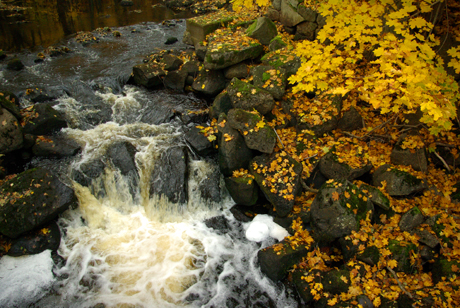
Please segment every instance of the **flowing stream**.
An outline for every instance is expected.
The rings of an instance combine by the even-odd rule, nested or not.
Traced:
[[[79,207],[65,212],[58,221],[63,236],[58,253],[63,261],[53,264],[49,250],[35,256],[13,258],[4,256],[0,264],[0,307],[271,307],[298,307],[288,287],[275,284],[261,274],[256,262],[257,250],[276,242],[272,238],[259,243],[246,240],[245,231],[249,226],[235,221],[229,209],[234,203],[223,188],[220,202],[201,199],[197,184],[218,166],[212,161],[189,157],[189,201],[185,204],[172,204],[161,198],[149,196],[149,175],[162,152],[171,147],[185,144],[183,139],[184,125],[180,120],[162,121],[157,111],[163,108],[199,109],[205,103],[192,95],[171,93],[163,90],[149,91],[135,86],[125,85],[134,65],[140,63],[145,55],[166,46],[162,44],[168,36],[182,37],[186,22],[179,20],[170,28],[157,23],[145,23],[112,29],[122,32],[121,38],[108,37],[98,43],[83,47],[72,39],[65,40],[61,43],[73,51],[60,57],[48,58],[42,63],[34,64],[35,54],[25,52],[18,55],[27,67],[21,71],[8,71],[1,63],[0,80],[1,88],[17,93],[24,93],[27,88],[45,88],[58,94],[56,109],[65,113],[70,127],[63,131],[82,146],[82,152],[75,157],[64,159],[34,159],[29,167],[44,166],[57,172],[64,182],[73,186],[78,197]],[[136,149],[135,159],[138,175],[124,175],[117,169],[109,168],[87,188],[72,181],[72,173],[84,163],[103,156],[107,147],[118,141],[130,142]],[[227,219],[228,229],[224,232],[207,227],[203,221],[217,215],[222,215]],[[31,103],[22,98],[21,105],[26,106]],[[173,48],[184,49],[184,45],[177,43]]]

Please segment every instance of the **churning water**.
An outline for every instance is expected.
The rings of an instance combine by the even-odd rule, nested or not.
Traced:
[[[173,204],[158,196],[151,197],[149,191],[149,178],[162,152],[171,147],[185,145],[183,138],[184,124],[159,112],[172,106],[192,109],[204,104],[199,99],[189,95],[169,93],[165,91],[152,92],[125,84],[133,66],[156,47],[161,47],[165,37],[171,35],[181,36],[185,26],[183,22],[170,29],[151,23],[135,26],[138,33],[130,34],[131,27],[119,28],[123,35],[121,40],[110,39],[83,48],[71,40],[65,43],[74,51],[59,58],[47,59],[44,63],[32,65],[30,53],[20,56],[29,68],[20,72],[1,71],[0,77],[5,89],[19,93],[30,87],[50,88],[60,94],[55,108],[65,113],[70,127],[62,131],[82,146],[82,151],[75,158],[59,160],[35,159],[30,166],[45,166],[58,172],[63,181],[74,188],[79,202],[78,208],[67,210],[58,221],[63,236],[58,253],[63,259],[62,265],[53,266],[49,250],[37,256],[15,258],[5,257],[0,260],[0,307],[111,307],[297,307],[292,295],[281,286],[273,283],[261,274],[256,262],[257,251],[262,247],[273,244],[275,240],[271,238],[259,243],[249,241],[245,236],[247,225],[237,222],[228,209],[234,204],[225,191],[221,190],[221,201],[203,200],[197,187],[199,183],[217,168],[214,162],[190,157],[189,166],[188,204]],[[136,148],[135,159],[137,174],[122,175],[116,168],[108,168],[86,188],[72,180],[72,173],[88,162],[102,157],[109,146],[119,141],[128,142]],[[223,214],[229,227],[224,232],[207,227],[203,220]],[[31,102],[21,101],[25,106]],[[174,48],[185,48],[179,44]]]

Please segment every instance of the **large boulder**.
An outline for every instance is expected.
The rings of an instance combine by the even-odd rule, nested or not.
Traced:
[[[272,39],[278,35],[278,32],[276,26],[273,21],[266,17],[260,17],[247,29],[247,33],[249,37],[256,39],[263,45],[268,45]]]
[[[231,13],[224,11],[217,11],[217,12],[202,16],[199,16],[192,18],[186,20],[186,30],[189,34],[191,42],[194,44],[205,40],[207,35],[224,26],[225,26],[232,21],[234,17]]]
[[[80,145],[73,140],[69,138],[64,135],[60,135],[56,136],[39,136],[35,139],[35,143],[32,148],[33,154],[37,156],[54,156],[58,157],[71,156],[76,154],[80,149]]]
[[[250,206],[255,205],[258,199],[259,189],[255,181],[254,180],[253,176],[245,175],[246,176],[231,177],[225,178],[226,187],[228,191],[234,202],[240,205]]]
[[[227,91],[231,101],[234,107],[249,111],[256,110],[263,115],[267,114],[273,109],[274,105],[274,100],[272,95],[267,91],[245,82],[238,79],[234,78],[228,86]]]
[[[238,130],[242,134],[248,148],[259,151],[263,153],[271,154],[272,153],[277,141],[277,137],[275,132],[262,117],[257,114],[240,109],[230,109],[228,113],[228,124],[233,128]]]
[[[0,187],[0,193],[2,197],[0,200],[0,232],[9,237],[15,238],[26,232],[34,229],[56,218],[58,214],[69,208],[69,206],[76,205],[76,198],[73,190],[65,185],[54,175],[49,171],[42,168],[34,168],[26,171],[4,182]]]
[[[283,240],[281,242],[266,248],[260,250],[257,255],[258,257],[258,261],[261,271],[268,277],[275,282],[282,279],[287,276],[289,270],[293,265],[300,263],[301,259],[307,255],[308,249],[304,247],[300,246],[294,250],[290,242]]]
[[[28,232],[13,240],[7,254],[10,256],[19,256],[37,254],[42,252],[48,249],[52,251],[56,251],[59,247],[61,238],[61,234],[59,228],[55,222],[51,223],[43,226],[43,228],[39,228],[32,231]]]
[[[263,45],[258,42],[258,41],[247,36],[241,31],[232,32],[229,28],[225,30],[219,30],[208,38],[208,46],[204,61],[204,67],[207,69],[216,70],[225,68],[241,62],[248,59],[255,59],[261,55],[263,51]]]
[[[230,98],[230,97],[227,92],[223,92],[216,96],[214,100],[212,105],[209,110],[209,115],[211,118],[215,118],[217,119],[221,113],[228,114],[228,111],[232,109],[234,107]]]
[[[143,86],[147,88],[152,88],[159,85],[163,84],[163,78],[166,74],[160,65],[156,63],[151,62],[137,65],[133,67],[133,74],[134,82],[139,85]]]
[[[218,70],[212,70],[202,69],[198,74],[192,85],[192,89],[197,92],[204,94],[204,95],[213,97],[219,93],[225,88],[226,84],[226,80],[222,71]]]
[[[184,137],[186,141],[190,146],[194,152],[200,156],[205,156],[210,154],[214,151],[213,146],[213,144],[201,133],[199,128],[195,127],[193,127],[186,133],[185,133]]]
[[[403,143],[399,143],[394,146],[390,156],[391,163],[395,165],[401,165],[412,166],[413,170],[419,171],[426,172],[428,168],[427,152],[425,147],[419,147],[414,149],[404,148],[402,147]]]
[[[285,26],[289,27],[293,27],[302,22],[306,20],[304,17],[298,13],[297,9],[298,3],[297,1],[287,0],[281,0],[281,5],[280,22]]]
[[[253,77],[253,83],[255,86],[263,89],[270,93],[276,100],[280,100],[285,93],[287,83],[286,72],[282,67],[277,69],[271,66],[260,65],[255,67],[251,70],[251,74]]]
[[[373,186],[377,187],[381,185],[382,182],[386,181],[386,192],[391,196],[408,196],[414,194],[420,193],[427,189],[428,187],[425,180],[417,178],[417,177],[405,171],[400,170],[389,165],[386,164],[381,166],[374,172],[373,177]]]
[[[188,198],[188,153],[186,147],[172,147],[163,152],[159,159],[155,164],[154,170],[151,177],[150,186],[150,195],[156,195],[160,197],[165,197],[169,202],[183,204],[187,202]]]
[[[354,168],[350,166],[344,162],[339,162],[337,154],[330,152],[324,156],[320,159],[319,164],[319,170],[326,178],[331,179],[335,179],[337,180],[342,179],[353,180],[363,175],[368,172],[372,169],[372,164],[368,163],[362,166]]]
[[[363,191],[353,184],[345,180],[339,181],[329,181],[321,187],[312,204],[310,209],[311,217],[310,223],[314,232],[314,237],[319,241],[325,243],[329,243],[338,238],[351,234],[352,231],[358,231],[361,219],[365,219],[368,214],[370,219],[372,219],[374,208],[372,203]]]
[[[226,115],[222,113],[219,118],[218,127],[220,134],[219,133],[218,156],[218,161],[220,169],[223,175],[227,177],[232,175],[233,171],[241,169],[247,169],[250,162],[254,156],[253,151],[248,148],[242,135],[235,129],[228,125]]]
[[[21,127],[18,122],[17,118],[5,108],[0,108],[0,154],[4,154],[21,148],[23,145],[23,133]]]
[[[164,84],[165,88],[170,89],[176,91],[183,91],[183,90],[185,86],[188,75],[187,72],[183,71],[173,71],[167,73],[164,78]]]
[[[249,164],[249,172],[253,175],[255,179],[268,201],[274,206],[277,216],[283,217],[288,215],[291,211],[294,205],[295,196],[301,191],[301,183],[302,165],[284,152],[274,153],[271,155],[263,155],[255,157]]]
[[[21,113],[23,117],[21,124],[23,126],[23,130],[24,134],[41,135],[52,135],[59,131],[63,128],[67,127],[67,123],[61,113],[54,109],[50,103],[38,103],[34,105],[21,110]]]
[[[137,168],[135,162],[135,155],[137,151],[135,147],[130,143],[126,141],[121,141],[123,142],[118,142],[110,145],[106,152],[106,156],[111,162],[114,167],[120,170],[120,171],[124,176],[130,173],[137,172]]]
[[[1,91],[3,92],[0,92],[0,106],[6,109],[11,113],[18,119],[21,119],[19,100],[13,93],[5,91]]]
[[[301,65],[301,61],[299,57],[295,56],[295,54],[291,51],[286,48],[282,48],[284,49],[279,49],[268,53],[263,56],[261,60],[264,65],[268,65],[273,67],[277,69],[280,68],[284,68],[286,75],[286,79],[297,72]]]

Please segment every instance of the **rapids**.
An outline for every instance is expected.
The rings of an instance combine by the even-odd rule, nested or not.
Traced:
[[[183,134],[185,126],[180,120],[164,116],[164,111],[173,108],[197,110],[206,103],[192,95],[172,93],[162,90],[150,91],[126,84],[133,66],[154,50],[164,48],[164,39],[169,36],[181,36],[185,27],[185,21],[178,21],[174,27],[165,27],[155,22],[117,28],[122,34],[121,39],[107,38],[99,43],[83,47],[70,38],[62,43],[72,49],[72,53],[33,64],[34,54],[24,52],[18,55],[27,67],[19,72],[6,71],[3,64],[0,71],[0,82],[4,89],[21,94],[31,87],[50,89],[58,94],[54,108],[65,113],[70,128],[62,130],[82,146],[81,153],[69,159],[33,159],[27,167],[44,166],[58,173],[63,182],[73,187],[79,200],[78,208],[67,210],[58,221],[63,236],[57,256],[52,257],[49,251],[36,256],[15,258],[5,257],[0,260],[0,306],[5,307],[278,307],[298,307],[289,288],[274,283],[261,274],[256,261],[258,249],[275,243],[274,238],[268,238],[259,243],[247,240],[245,234],[248,224],[241,224],[235,220],[229,210],[234,203],[223,188],[220,202],[202,200],[196,185],[217,167],[214,161],[190,158],[189,200],[187,204],[172,204],[160,197],[149,197],[149,177],[159,156],[169,147],[184,145]],[[73,181],[72,174],[84,163],[103,156],[107,147],[118,141],[127,141],[137,149],[135,159],[138,175],[123,176],[118,170],[109,168],[87,188]],[[227,220],[228,230],[220,231],[207,227],[204,220],[222,214]],[[173,48],[184,49],[184,45],[177,43]],[[22,106],[31,105],[28,101],[21,99]],[[17,271],[9,276],[12,267]]]

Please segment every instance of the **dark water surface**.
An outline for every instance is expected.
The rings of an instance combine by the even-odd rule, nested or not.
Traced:
[[[144,22],[159,22],[170,19],[185,18],[192,15],[187,12],[176,13],[160,4],[160,0],[134,0],[132,6],[122,6],[120,0],[20,0],[14,1],[1,1],[0,10],[0,49],[11,52],[23,49],[45,48],[58,43],[63,38],[81,31],[91,31],[97,28],[106,27],[117,27],[136,24]],[[6,4],[9,9],[5,9]]]

